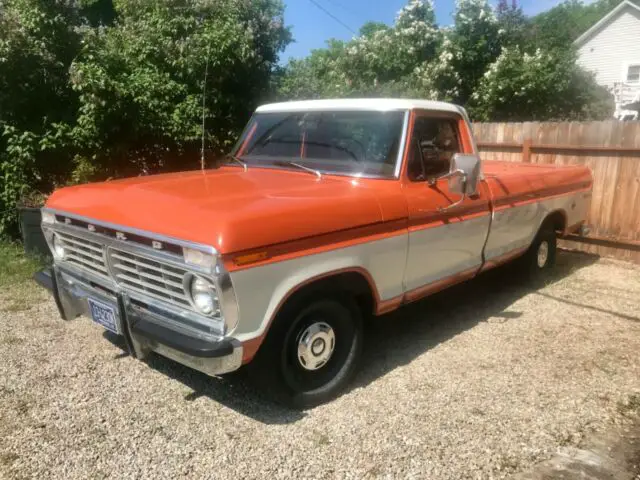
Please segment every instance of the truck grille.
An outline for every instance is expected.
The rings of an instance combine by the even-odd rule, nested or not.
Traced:
[[[82,237],[63,232],[56,232],[56,235],[64,246],[66,252],[64,259],[66,262],[104,277],[108,277],[108,271],[105,262],[104,251],[104,247],[100,244]]]
[[[183,308],[192,308],[185,292],[183,282],[187,270],[165,264],[149,258],[117,249],[111,248],[109,252],[109,260],[115,282],[128,289],[142,293],[162,301],[170,303]]]

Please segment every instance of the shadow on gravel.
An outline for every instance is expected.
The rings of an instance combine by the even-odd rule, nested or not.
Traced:
[[[481,323],[489,320],[502,323],[518,320],[524,313],[511,308],[516,301],[546,285],[554,284],[576,271],[599,261],[599,256],[582,252],[558,251],[557,265],[552,275],[541,285],[523,276],[515,264],[511,263],[484,273],[470,281],[457,285],[386,315],[374,318],[365,345],[361,371],[352,384],[351,389],[362,387],[400,366],[410,363],[415,358],[432,348]]]
[[[472,280],[456,286],[383,316],[373,318],[367,331],[360,373],[356,376],[349,390],[362,387],[400,366],[407,364],[433,347],[489,319],[500,322],[517,321],[523,313],[510,308],[517,300],[541,287],[524,278],[512,264],[484,273]],[[304,417],[305,413],[288,409],[273,403],[251,384],[242,370],[222,378],[212,378],[153,353],[147,361],[149,366],[191,388],[192,392],[185,397],[185,401],[192,401],[202,397],[207,397],[241,414],[266,424],[285,424],[295,422]],[[578,252],[560,251],[557,260],[557,266],[552,276],[546,280],[545,285],[552,284],[597,261],[599,256]],[[124,349],[125,345],[112,335],[106,334],[110,341]]]
[[[563,303],[570,305],[577,306],[581,308],[585,308],[590,310],[615,316],[621,319],[626,320],[637,322],[640,322],[640,317],[626,314],[607,309],[572,301],[547,294],[538,292],[536,294],[543,297]]]
[[[243,415],[265,424],[287,424],[295,422],[307,415],[303,412],[289,409],[274,403],[251,383],[243,370],[220,377],[214,378],[173,361],[152,352],[144,361],[152,368],[165,375],[182,383],[193,391],[183,397],[186,402],[194,401],[202,397],[215,401]],[[116,359],[123,358],[129,356],[123,338],[106,331],[102,335],[113,344],[122,349],[123,353],[116,355]]]

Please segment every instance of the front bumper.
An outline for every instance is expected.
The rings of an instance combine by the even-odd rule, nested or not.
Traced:
[[[52,293],[61,316],[65,320],[72,320],[81,315],[90,317],[88,298],[113,306],[117,314],[118,332],[123,336],[130,354],[136,358],[143,359],[152,351],[192,368],[212,376],[226,373],[239,369],[242,363],[243,350],[240,342],[232,338],[220,338],[213,340],[196,337],[167,327],[162,320],[162,312],[131,300],[124,292],[113,292],[75,274],[54,266],[35,274],[34,280]]]

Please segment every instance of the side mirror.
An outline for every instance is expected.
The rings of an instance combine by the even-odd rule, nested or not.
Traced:
[[[449,178],[449,188],[452,193],[456,193],[464,196],[468,196],[477,194],[479,179],[480,181],[480,159],[478,155],[462,154],[456,154],[452,157],[450,173],[447,175]]]

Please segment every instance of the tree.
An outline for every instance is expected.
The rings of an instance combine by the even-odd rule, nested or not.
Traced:
[[[381,22],[367,22],[361,27],[359,31],[359,35],[363,37],[373,37],[377,32],[382,31],[387,31],[389,28],[389,26]]]
[[[530,41],[538,48],[566,50],[579,37],[624,0],[600,0],[590,3],[585,3],[580,0],[566,0],[557,6],[532,18],[530,30]]]
[[[86,46],[71,67],[71,84],[80,95],[80,113],[73,132],[77,144],[100,165],[117,175],[176,168],[196,164],[194,154],[189,161],[184,155],[196,152],[202,129],[202,92],[206,88],[205,121],[208,147],[218,152],[228,149],[258,101],[267,94],[271,74],[278,60],[278,54],[290,40],[289,32],[283,25],[281,4],[267,0],[248,2],[225,0],[214,2],[194,2],[186,0],[166,0],[160,3],[143,0],[115,0],[117,21],[111,28],[94,31],[85,38]]]
[[[501,43],[503,47],[509,47],[518,46],[524,49],[528,41],[527,35],[529,22],[522,9],[516,0],[511,0],[511,3],[507,0],[500,0],[496,8],[496,15],[500,34],[502,39]]]
[[[279,54],[290,40],[290,33],[283,23],[283,5],[277,0],[156,0],[4,0],[0,9],[0,213],[0,234],[15,231],[15,206],[21,196],[33,189],[49,192],[54,186],[68,182],[198,166],[196,158],[202,127],[202,94],[206,76],[205,117],[208,149],[218,152],[227,149],[258,102],[268,95]]]
[[[50,179],[56,180],[69,167],[68,148],[59,148],[65,125],[72,121],[78,100],[68,83],[68,68],[81,47],[81,36],[77,29],[82,25],[83,20],[79,11],[64,1],[38,0],[6,0],[0,10],[0,213],[0,235],[4,232],[15,233],[16,212],[14,208],[19,199],[30,190],[45,188]]]
[[[331,41],[326,49],[314,50],[308,58],[291,62],[279,76],[278,93],[281,98],[305,98],[388,95],[450,101],[466,106],[475,117],[481,119],[504,119],[599,118],[609,109],[602,106],[610,99],[606,93],[595,85],[593,78],[576,66],[574,50],[570,42],[559,46],[552,41],[531,40],[530,19],[526,17],[516,0],[500,0],[494,12],[487,0],[457,0],[454,26],[445,28],[437,28],[432,2],[412,0],[399,12],[393,27],[370,23],[364,26],[360,36],[349,42]],[[571,0],[558,11],[580,4],[581,9],[588,7]],[[592,8],[599,9],[612,0],[600,0]]]
[[[483,121],[524,121],[532,119],[561,120],[579,120],[587,118],[602,118],[611,115],[610,108],[603,101],[609,97],[595,82],[592,75],[581,70],[576,63],[576,55],[572,52],[546,51],[538,50],[532,54],[521,51],[519,47],[504,49],[495,62],[490,65],[473,95],[471,114],[473,118]]]
[[[459,87],[456,102],[464,104],[468,101],[487,68],[500,55],[501,45],[501,39],[500,28],[496,17],[487,0],[458,0],[455,15],[455,23],[453,29],[448,33],[449,45],[447,49],[451,56],[451,65],[459,78]]]

